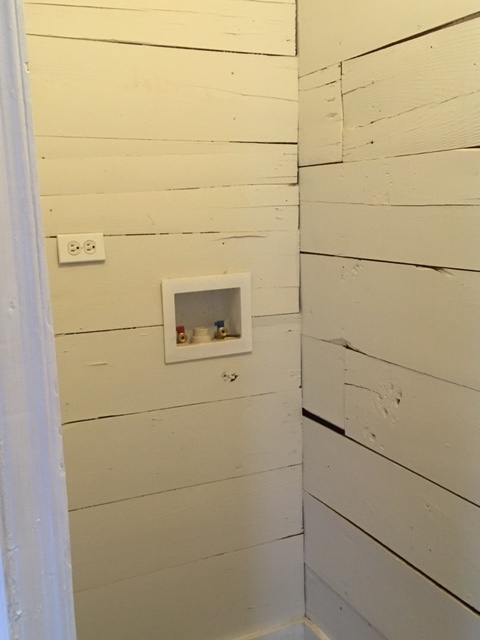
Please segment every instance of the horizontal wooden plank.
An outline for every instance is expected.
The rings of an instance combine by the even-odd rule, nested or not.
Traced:
[[[93,6],[78,2],[66,3],[62,0],[57,2],[26,2],[25,9],[27,34],[112,41],[226,51],[295,55],[295,6],[291,3],[273,3],[231,0],[209,0],[200,5],[194,0],[163,0],[155,2],[143,2],[140,8],[135,0],[97,3]]]
[[[37,135],[169,140],[295,142],[297,138],[297,81],[296,58],[250,55],[172,48],[152,47],[69,39],[29,36],[30,73],[35,129]]]
[[[167,190],[271,184],[294,184],[297,180],[297,145],[239,143],[170,143],[122,140],[108,141],[89,140],[87,144],[76,138],[62,139],[62,145],[45,144],[45,138],[38,138],[38,164],[41,196],[64,195],[151,192]]]
[[[480,149],[465,149],[461,150],[424,154],[413,157],[393,158],[386,161],[387,172],[389,183],[389,200],[391,204],[406,205],[412,204],[469,205],[480,205],[480,183],[478,178],[480,171]]]
[[[257,473],[301,463],[300,391],[296,390],[191,406],[65,425],[63,432],[63,439],[69,508],[73,510],[85,507]]]
[[[342,76],[344,115],[344,160],[357,160],[477,146],[480,142],[480,121],[478,114],[480,103],[480,67],[476,66],[476,53],[480,45],[480,18],[426,35],[342,64]],[[416,64],[420,58],[423,64]]]
[[[71,196],[46,196],[41,198],[44,232],[47,237],[65,233],[87,233],[96,228],[102,229],[105,235],[123,235],[159,233],[215,232],[274,231],[296,231],[298,227],[298,186],[246,186],[234,187],[110,194],[87,194]]]
[[[301,465],[294,467],[241,477],[78,510],[70,513],[70,529],[75,592],[88,589],[220,554],[254,546],[301,533],[302,529]]]
[[[336,162],[340,162],[342,158],[343,120],[343,112],[340,77],[340,66],[336,65],[327,69],[316,72],[300,79],[299,88],[299,166]]]
[[[298,10],[299,14],[298,30],[299,36],[300,76],[304,75],[415,35],[478,12],[478,0],[459,0],[453,4],[448,0],[440,0],[436,2],[434,12],[428,3],[419,3],[414,0],[405,0],[400,7],[394,0],[385,1],[380,4],[374,0],[359,3],[355,0],[344,0],[340,3],[321,4],[316,0],[299,0]],[[375,16],[374,22],[371,15]]]
[[[363,447],[305,418],[304,424],[305,450],[305,464],[304,485],[306,491],[353,523],[468,604],[480,610],[480,540],[477,533],[480,529],[480,510],[474,505]],[[348,459],[348,474],[344,466]]]
[[[158,325],[163,323],[161,292],[162,279],[224,273],[248,272],[252,274],[252,293],[253,314],[257,316],[298,312],[298,231],[282,232],[256,232],[232,234],[203,233],[199,234],[115,236],[105,238],[106,262],[70,267],[58,264],[56,239],[46,239],[47,256],[52,293],[51,297],[55,333],[64,333]],[[98,226],[90,231],[99,231]]]
[[[478,240],[480,236],[480,206],[396,206],[305,202],[302,207],[302,221],[301,244],[302,251],[338,256],[357,257],[384,261],[447,267],[461,269],[480,270],[480,254],[478,250]]]
[[[190,638],[197,640],[208,640],[239,636],[256,632],[303,615],[303,536],[295,537],[149,574],[76,594],[77,637],[98,640],[113,637],[117,640],[131,640],[137,638],[156,640],[160,637],[175,640]]]
[[[474,389],[480,390],[480,343],[478,332],[480,317],[480,274],[474,272],[436,269],[312,255],[302,255],[302,286],[303,332],[308,336],[340,344],[348,344],[354,349],[371,356]]]
[[[297,316],[277,316],[273,318],[258,318],[254,320],[253,352],[226,358],[215,358],[168,365],[164,363],[164,343],[162,327],[61,336],[56,339],[61,403],[64,422],[68,422],[147,411],[294,389],[298,389],[300,368],[299,320]]]
[[[347,435],[355,440],[446,488],[480,505],[480,472],[478,461],[480,450],[480,433],[478,427],[478,417],[480,413],[480,396],[478,392],[438,380],[352,352],[348,350],[345,355],[346,366],[345,379],[345,425]]]
[[[301,198],[302,204],[321,203],[339,203],[383,205],[478,205],[480,201],[480,189],[478,177],[480,169],[480,149],[466,149],[403,157],[364,161],[302,168],[300,172]]]
[[[301,207],[314,203],[347,203],[388,204],[388,187],[385,164],[388,160],[374,160],[355,163],[340,163],[323,166],[313,166],[300,168],[299,174]]]
[[[476,640],[480,634],[480,617],[471,610],[420,574],[344,519],[310,496],[305,495],[305,524],[306,564],[327,584],[383,635],[390,640],[424,640],[428,638],[447,640],[461,636],[463,640]],[[456,540],[460,531],[457,527]]]
[[[344,428],[344,388],[345,366],[345,351],[343,347],[318,340],[307,336],[302,336],[302,378],[303,406],[306,410],[323,419],[332,423],[340,428]]]
[[[193,156],[196,161],[195,171],[202,171],[201,159],[205,160],[205,156],[213,156],[209,161],[214,161],[216,156],[223,156],[224,160],[218,160],[218,170],[228,155],[246,157],[245,161],[254,160],[255,154],[263,151],[259,143],[236,142],[194,141],[146,139],[110,138],[94,137],[90,138],[80,137],[58,137],[46,135],[36,135],[36,153],[39,160],[70,160],[118,158],[123,156],[142,157],[148,156],[160,160],[166,156],[170,156],[172,162],[179,156],[189,160],[188,156]],[[281,151],[290,149],[291,154],[295,152],[295,146],[292,142],[280,146]],[[275,156],[275,148],[280,145],[267,144],[265,153]],[[183,187],[188,186],[188,182],[180,183]],[[258,169],[260,164],[252,170]],[[214,176],[213,170],[210,175]]]
[[[324,582],[307,566],[306,571],[306,614],[308,619],[313,621],[320,627],[326,638],[344,640],[386,640],[383,636],[378,632],[357,612],[341,597]]]

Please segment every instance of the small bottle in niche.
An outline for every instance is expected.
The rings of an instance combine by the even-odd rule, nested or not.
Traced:
[[[185,331],[185,327],[182,325],[176,327],[176,332],[177,336],[176,339],[177,344],[184,344],[186,343],[188,339]]]
[[[215,338],[218,339],[224,339],[226,338],[228,334],[223,320],[219,320],[214,323],[216,327]]]

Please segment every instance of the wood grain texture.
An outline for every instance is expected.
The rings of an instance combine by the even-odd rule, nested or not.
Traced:
[[[265,232],[250,231],[249,233],[226,234],[213,233],[162,235],[114,236],[105,238],[106,261],[74,268],[58,265],[57,242],[54,238],[46,241],[52,291],[52,304],[55,333],[65,333],[157,325],[163,323],[161,292],[162,279],[226,273],[247,272],[252,273],[253,301],[253,312],[255,316],[298,312],[298,235],[297,231]]]
[[[44,230],[46,237],[73,231],[80,233],[89,232],[96,227],[102,229],[105,235],[133,235],[157,233],[220,232],[273,231],[298,231],[298,186],[254,186],[232,187],[108,194],[87,194],[71,196],[46,196],[41,198]]]
[[[478,325],[480,318],[480,274],[473,272],[435,269],[310,255],[302,255],[302,269],[303,331],[307,336],[346,345],[368,355],[474,389],[480,390],[480,342],[478,338]]]
[[[25,9],[27,34],[53,36],[214,50],[288,55],[295,56],[295,3],[283,3],[253,2],[249,0],[209,0],[200,4],[195,0],[167,0],[143,2],[140,8],[135,0],[102,1],[93,6],[87,2],[59,2],[26,2]]]
[[[296,59],[287,57],[263,56],[141,46],[30,36],[29,47],[31,62],[30,71],[36,135],[167,140],[297,142],[297,82]]]
[[[409,156],[303,168],[300,171],[301,203],[339,203],[381,205],[478,205],[480,201],[480,149],[467,149]]]
[[[163,332],[161,327],[61,336],[57,338],[57,353],[63,421],[68,422],[154,410],[171,407],[235,398],[298,388],[300,369],[299,317],[294,316],[278,316],[274,318],[257,318],[254,322],[254,342],[253,353],[230,357],[165,365],[163,349]]]
[[[297,180],[297,150],[295,145],[240,143],[190,143],[129,140],[101,140],[93,139],[86,141],[75,138],[59,138],[61,144],[51,144],[52,138],[39,138],[38,154],[40,188],[42,196],[147,192],[169,190],[271,184],[294,184]]]
[[[480,208],[473,206],[396,206],[305,202],[302,207],[301,251],[337,256],[359,257],[375,260],[474,270],[480,270],[480,258],[477,241],[480,237]]]
[[[300,406],[300,390],[295,390],[190,406],[66,425],[63,431],[69,509],[75,509],[217,481],[299,464],[302,456]]]
[[[424,640],[428,638],[447,640],[461,636],[463,640],[476,640],[480,633],[480,617],[355,527],[311,496],[305,495],[305,525],[306,563],[313,571],[381,633],[390,640]]]
[[[130,640],[134,638],[158,638],[159,634],[170,640],[184,640],[188,638],[207,640],[236,637],[256,632],[303,615],[303,536],[291,538],[153,573],[75,594],[78,640],[102,640],[113,636],[117,640]]]
[[[70,526],[74,575],[74,588],[76,592],[221,554],[254,546],[301,533],[302,527],[301,466],[296,466],[152,495],[70,512]]]
[[[345,425],[347,435],[375,451],[475,503],[480,506],[480,472],[478,462],[480,447],[480,431],[478,427],[478,416],[480,412],[480,396],[478,392],[438,380],[352,352],[348,350],[345,355],[346,366],[345,377]]]
[[[480,102],[480,65],[477,66],[477,52],[480,45],[480,19],[476,19],[426,35],[354,60],[346,61],[342,66],[342,79],[345,129],[344,134],[344,159],[348,161],[477,146],[480,142],[480,121],[478,117]]]
[[[435,10],[427,3],[418,3],[413,0],[406,0],[399,11],[396,0],[390,0],[380,3],[370,0],[359,4],[356,0],[344,0],[332,4],[320,3],[316,0],[299,0],[298,10],[299,14],[298,28],[299,40],[300,75],[303,76],[312,72],[366,53],[378,48],[422,33],[479,11],[477,0],[459,0],[454,4],[448,0],[441,0],[435,3]]]
[[[312,338],[304,335],[302,339],[302,374],[303,408],[317,416],[341,428],[344,428],[344,416],[345,412],[344,401],[345,351],[343,347]]]
[[[478,610],[480,606],[480,568],[477,532],[480,526],[480,511],[478,507],[462,499],[365,448],[305,418],[304,424],[305,450],[305,467],[304,486],[306,491],[350,521],[455,595]],[[345,460],[348,460],[348,474],[345,468]]]
[[[343,150],[342,146],[343,136],[343,116],[342,93],[340,78],[340,66],[336,65],[327,69],[321,70],[300,79],[299,86],[299,162],[300,166],[337,162],[342,161]]]
[[[327,638],[333,640],[386,640],[383,636],[377,631],[337,593],[320,578],[307,566],[305,579],[306,583],[306,617],[319,625]]]

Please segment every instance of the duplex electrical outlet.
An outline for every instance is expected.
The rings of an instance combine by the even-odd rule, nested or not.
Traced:
[[[85,234],[79,234],[57,235],[58,258],[59,264],[94,262],[101,262],[106,260],[105,251],[104,238],[102,233],[89,233]]]

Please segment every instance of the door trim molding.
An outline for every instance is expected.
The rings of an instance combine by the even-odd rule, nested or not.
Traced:
[[[0,544],[1,555],[0,594],[0,635],[11,640],[31,638],[38,640],[74,640],[75,635],[66,495],[53,337],[35,165],[29,94],[25,34],[20,0],[3,0],[0,7],[0,370]]]

